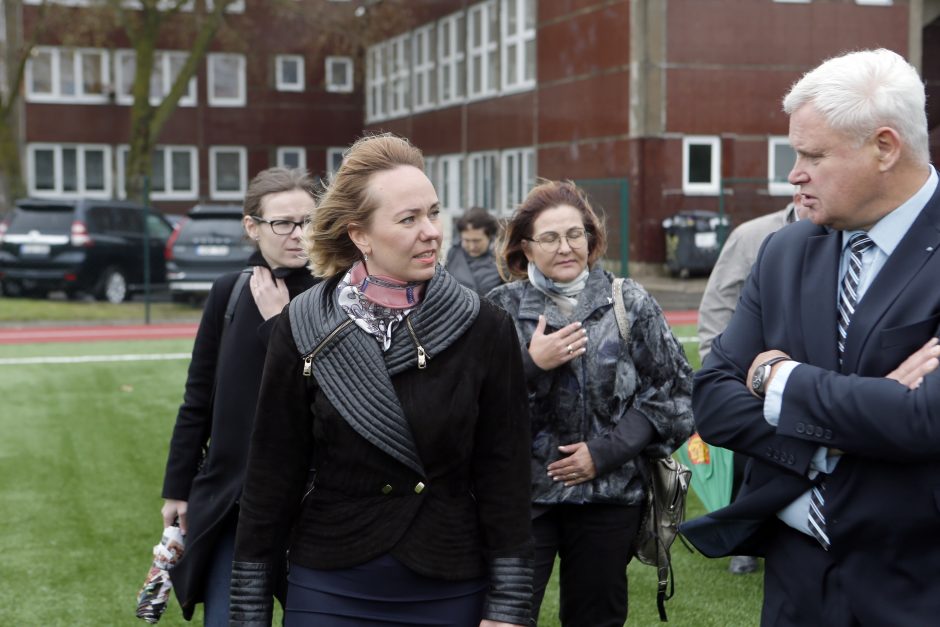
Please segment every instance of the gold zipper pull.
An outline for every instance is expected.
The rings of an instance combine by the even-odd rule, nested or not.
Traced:
[[[425,369],[427,365],[426,354],[424,349],[419,344],[417,347],[417,357],[418,369]]]
[[[304,356],[303,377],[310,377],[312,372],[312,365],[313,353]]]

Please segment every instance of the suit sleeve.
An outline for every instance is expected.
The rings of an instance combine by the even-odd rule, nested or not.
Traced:
[[[796,474],[805,475],[818,444],[805,441],[780,433],[765,420],[763,413],[763,401],[753,396],[747,389],[745,379],[751,363],[756,355],[770,348],[764,345],[759,275],[765,252],[774,235],[764,241],[756,262],[747,279],[733,316],[724,332],[713,342],[711,352],[694,378],[693,409],[697,429],[706,442],[748,455]]]
[[[936,461],[940,443],[940,374],[936,371],[926,376],[921,386],[914,391],[891,379],[841,374],[806,364],[801,364],[791,372],[784,393],[777,433],[817,446],[839,449],[848,454],[895,462]]]

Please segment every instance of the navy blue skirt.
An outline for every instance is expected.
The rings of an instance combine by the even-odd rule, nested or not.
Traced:
[[[348,569],[328,570],[311,569],[291,564],[289,572],[284,627],[379,627],[402,626],[479,627],[488,582],[486,578],[457,581],[448,581],[426,577],[413,572],[390,555],[385,555],[366,563]]]

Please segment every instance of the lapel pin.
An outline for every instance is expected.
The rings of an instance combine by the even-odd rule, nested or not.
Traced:
[[[934,248],[933,246],[929,246],[926,248],[926,252],[931,252],[935,249]]]

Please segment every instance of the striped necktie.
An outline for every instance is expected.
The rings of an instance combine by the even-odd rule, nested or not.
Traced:
[[[838,306],[838,318],[837,323],[838,337],[839,363],[841,368],[848,330],[858,299],[858,292],[862,263],[862,255],[874,244],[866,233],[857,233],[850,238],[849,245],[851,252],[847,269],[841,283]],[[830,546],[830,541],[826,531],[826,523],[823,511],[825,503],[825,494],[826,488],[825,481],[822,481],[811,490],[811,499],[809,511],[809,529],[824,549],[828,550]]]

